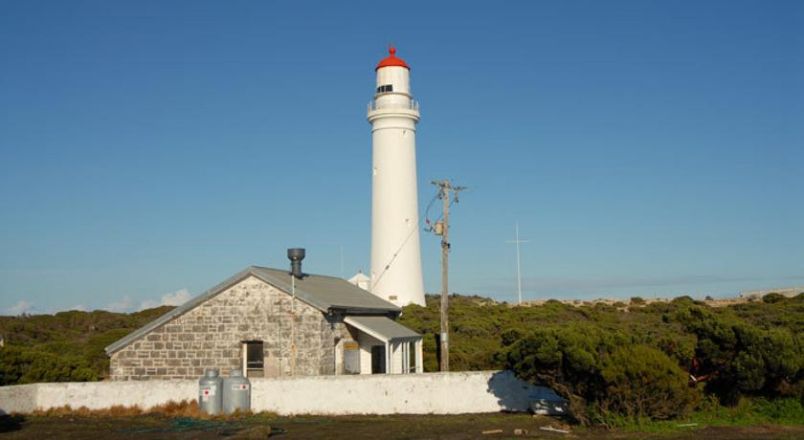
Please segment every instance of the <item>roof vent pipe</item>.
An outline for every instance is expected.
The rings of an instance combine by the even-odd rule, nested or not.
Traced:
[[[297,278],[301,279],[303,277],[302,266],[302,261],[305,257],[305,248],[291,248],[287,250],[287,255],[291,262],[291,269],[290,274]]]

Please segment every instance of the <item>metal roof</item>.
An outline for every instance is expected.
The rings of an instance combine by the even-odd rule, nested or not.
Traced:
[[[296,279],[295,292],[298,299],[325,313],[335,311],[347,314],[368,314],[397,315],[401,312],[400,308],[340,278],[320,275],[305,274],[302,279]],[[249,276],[253,276],[287,293],[291,293],[291,281],[288,271],[255,266],[251,266],[156,319],[105,348],[107,355],[114,353],[153,330],[161,326],[238,283]]]
[[[351,313],[358,313],[365,312],[372,313],[383,312],[400,313],[401,309],[395,305],[341,278],[319,275],[306,275],[301,279],[296,279],[295,284],[296,297],[324,312],[333,309]],[[291,281],[288,271],[253,266],[254,275],[267,283],[287,292],[291,291]]]
[[[381,68],[386,67],[393,67],[391,66],[403,67],[409,70],[411,69],[406,62],[402,59],[396,56],[396,51],[395,47],[389,47],[389,56],[380,61],[376,66],[375,71]]]
[[[348,316],[343,320],[347,324],[353,326],[384,342],[395,340],[410,340],[421,339],[422,336],[406,327],[385,316]]]

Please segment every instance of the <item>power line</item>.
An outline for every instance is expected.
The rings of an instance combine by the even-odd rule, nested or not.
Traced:
[[[417,230],[418,226],[414,226],[410,231],[406,238],[402,242],[398,249],[393,253],[388,263],[383,267],[383,271],[377,276],[376,280],[372,280],[373,287],[376,287],[379,283],[383,276],[390,268],[404,247],[408,242],[413,235]]]

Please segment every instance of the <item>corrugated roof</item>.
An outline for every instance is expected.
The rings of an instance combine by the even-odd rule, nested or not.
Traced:
[[[295,284],[296,296],[311,305],[325,312],[331,309],[345,310],[346,312],[359,313],[363,311],[370,312],[382,311],[398,313],[402,310],[395,305],[341,278],[318,275],[306,275],[301,279],[296,279]],[[268,283],[287,292],[291,291],[290,276],[286,270],[280,270],[261,267],[253,267],[256,276]]]
[[[318,275],[307,274],[301,279],[296,279],[295,290],[297,298],[325,313],[331,310],[349,314],[397,314],[401,312],[400,308],[340,278]],[[291,289],[291,283],[288,271],[255,266],[251,266],[226,280],[115,342],[105,348],[107,355],[114,353],[153,330],[194,308],[205,301],[238,283],[249,276],[253,276],[279,289],[289,293]]]
[[[383,341],[387,341],[403,339],[420,339],[421,335],[385,316],[347,316],[344,320],[344,322],[357,328]]]

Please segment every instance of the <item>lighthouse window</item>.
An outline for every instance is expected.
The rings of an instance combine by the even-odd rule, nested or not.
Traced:
[[[377,93],[383,93],[392,92],[393,90],[393,85],[382,85],[377,88]]]

